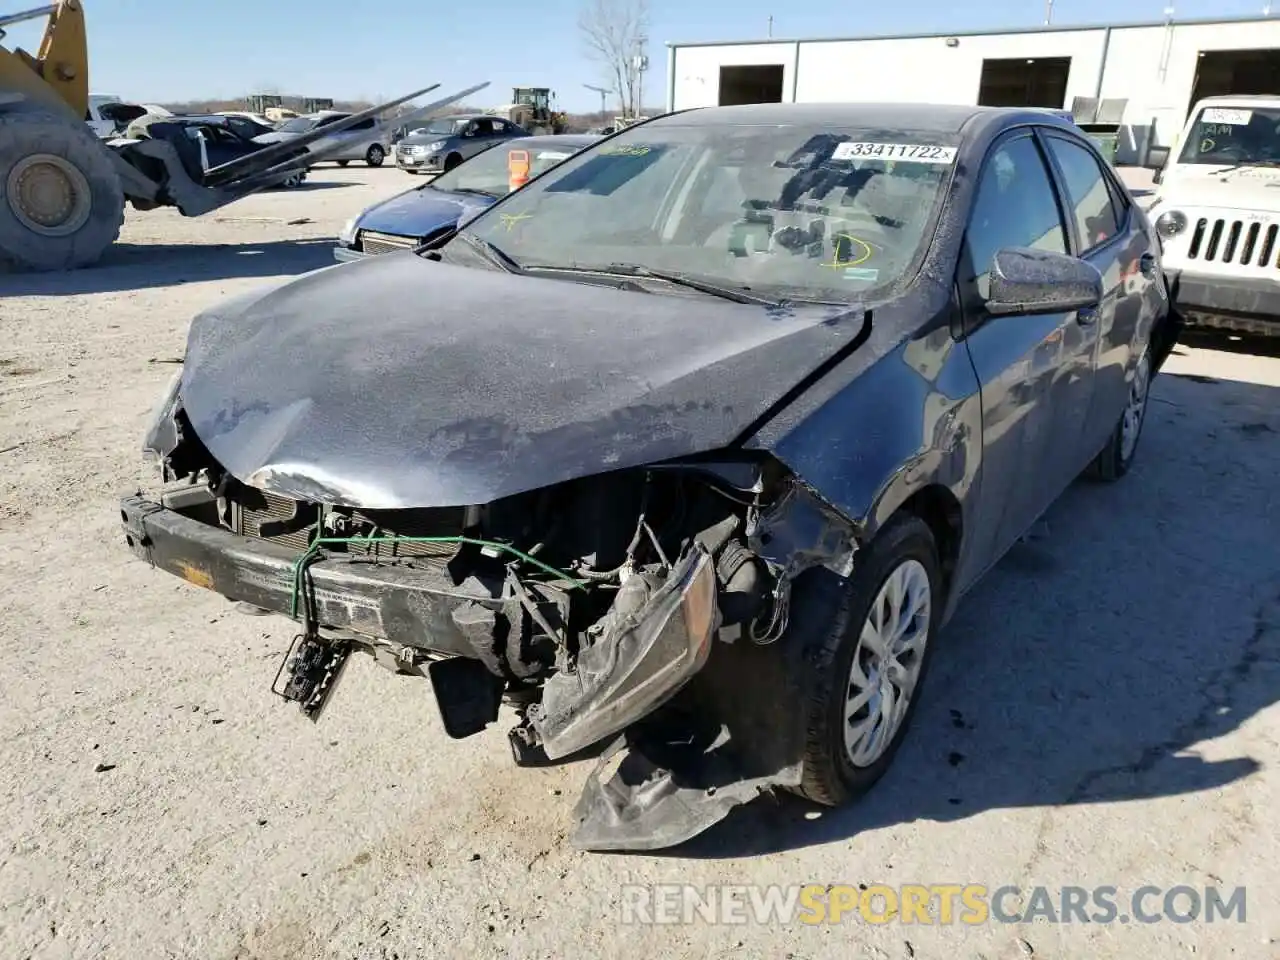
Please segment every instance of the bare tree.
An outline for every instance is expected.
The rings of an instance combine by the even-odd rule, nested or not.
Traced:
[[[617,94],[620,112],[627,117],[639,116],[641,108],[644,47],[649,24],[648,0],[585,0],[585,5],[579,16],[578,25],[591,57],[599,62],[610,85]]]

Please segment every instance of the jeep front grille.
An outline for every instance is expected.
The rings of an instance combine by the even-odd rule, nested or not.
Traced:
[[[1219,218],[1199,218],[1193,227],[1187,255],[1189,260],[1263,268],[1280,268],[1280,228],[1275,224]]]
[[[418,246],[420,241],[414,237],[382,233],[365,230],[361,230],[358,236],[358,249],[367,254],[382,254],[412,249]]]

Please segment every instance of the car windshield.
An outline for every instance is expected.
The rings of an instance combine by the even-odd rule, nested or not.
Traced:
[[[317,123],[317,118],[311,117],[296,117],[289,120],[278,127],[278,130],[284,132],[291,132],[304,133],[309,131],[315,127]]]
[[[1190,127],[1178,161],[1183,164],[1272,165],[1280,163],[1280,107],[1247,108],[1243,107],[1203,107]]]
[[[509,155],[512,150],[524,150],[529,153],[530,167],[529,177],[534,177],[559,164],[576,152],[577,147],[539,145],[524,139],[507,140],[478,154],[469,160],[436,178],[428,187],[435,190],[480,193],[497,198],[509,193]]]
[[[466,119],[446,119],[434,120],[423,126],[414,129],[412,134],[441,135],[451,135],[465,125]]]
[[[617,264],[654,271],[687,273],[702,280],[797,299],[842,299],[901,280],[915,266],[951,174],[959,141],[932,133],[795,125],[666,124],[637,127],[585,152],[472,221],[467,232],[493,245],[522,267],[605,268]]]

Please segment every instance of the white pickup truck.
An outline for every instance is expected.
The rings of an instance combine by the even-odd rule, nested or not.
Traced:
[[[1280,96],[1233,96],[1207,98],[1197,103],[1184,130],[1172,148],[1153,148],[1148,165],[1156,169],[1157,194],[1148,210],[1163,244],[1162,261],[1172,299],[1186,326],[1214,328],[1230,332],[1280,336]]]

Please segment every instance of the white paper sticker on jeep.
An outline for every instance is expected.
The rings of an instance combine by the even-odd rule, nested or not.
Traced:
[[[1229,125],[1248,125],[1252,116],[1252,111],[1245,109],[1217,108],[1205,108],[1200,122],[1211,124],[1217,123]]]

